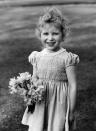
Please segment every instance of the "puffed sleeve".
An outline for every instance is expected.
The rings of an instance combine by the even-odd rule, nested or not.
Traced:
[[[33,51],[29,56],[28,58],[30,63],[33,65],[33,76],[32,76],[34,79],[37,78],[37,61],[38,51]]]
[[[68,53],[67,54],[65,60],[65,67],[74,66],[78,64],[80,60],[78,55],[74,54],[70,52]]]
[[[29,56],[28,59],[31,64],[34,65],[36,64],[36,59],[38,51],[37,53],[37,51],[33,51]]]

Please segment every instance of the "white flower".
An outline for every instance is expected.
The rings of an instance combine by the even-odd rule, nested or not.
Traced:
[[[11,86],[16,85],[17,81],[15,78],[16,77],[12,78],[11,78],[9,82],[10,87]]]
[[[16,92],[18,91],[14,88],[10,88],[10,94],[18,93]]]
[[[16,78],[19,79],[20,81],[27,80],[31,79],[31,74],[28,73],[30,72],[27,72],[23,73],[19,73],[20,76]]]
[[[11,95],[12,94],[17,92],[16,88],[17,86],[17,80],[14,78],[16,77],[12,78],[11,78],[9,82],[9,86],[8,86],[10,90]]]

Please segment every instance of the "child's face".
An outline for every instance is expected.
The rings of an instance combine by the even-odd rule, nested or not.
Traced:
[[[41,30],[41,40],[43,44],[48,50],[55,51],[55,50],[60,48],[60,44],[62,40],[62,33],[60,29],[56,27],[52,24],[46,24]]]

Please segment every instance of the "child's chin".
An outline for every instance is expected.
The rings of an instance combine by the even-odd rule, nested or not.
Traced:
[[[57,51],[61,48],[56,46],[55,48],[55,46],[53,47],[47,47],[48,50],[53,51]]]
[[[51,51],[54,51],[56,49],[52,47],[48,47],[47,49]]]
[[[47,47],[46,45],[47,49],[53,50],[57,47],[54,46],[51,46],[47,45]]]

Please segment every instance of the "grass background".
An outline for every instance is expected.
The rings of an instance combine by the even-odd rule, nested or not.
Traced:
[[[41,7],[17,7],[11,8],[13,7],[0,8],[0,131],[23,131],[21,130],[26,131],[28,127],[23,125],[21,125],[21,121],[25,108],[24,102],[19,97],[15,95],[13,96],[9,94],[8,87],[8,83],[10,78],[19,75],[17,74],[23,72],[27,71],[31,73],[32,73],[32,67],[28,62],[28,56],[33,50],[37,50],[40,51],[41,49],[41,45],[39,41],[35,38],[34,33],[34,29],[36,25],[35,25],[38,18],[43,12],[44,6],[39,6]],[[96,51],[96,5],[65,5],[67,6],[61,5],[57,7],[60,8],[65,16],[68,18],[71,31],[70,35],[62,45],[65,49],[66,47],[68,51],[72,51],[80,56],[80,63],[77,68],[78,84],[77,107],[76,106],[77,124],[77,131],[95,131],[96,129],[96,88]]]

